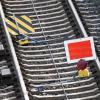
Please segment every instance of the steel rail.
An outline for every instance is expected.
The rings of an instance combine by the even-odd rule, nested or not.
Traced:
[[[27,92],[25,84],[23,78],[20,68],[19,64],[15,51],[12,41],[11,37],[7,29],[6,22],[5,21],[5,17],[1,3],[0,1],[0,10],[1,18],[2,18],[5,31],[5,33],[7,37],[8,44],[11,52],[11,54],[13,58],[13,62],[15,66],[16,70],[19,80],[20,84],[23,94],[24,100],[29,100],[28,92]]]

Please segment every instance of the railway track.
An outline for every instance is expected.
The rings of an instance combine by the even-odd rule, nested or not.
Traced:
[[[99,13],[100,5],[99,7],[100,1],[99,0],[95,1],[93,0],[89,1],[87,0],[83,1],[73,0],[73,1],[76,6],[78,13],[79,11],[79,15],[80,15],[83,22],[86,30],[87,30],[89,36],[93,36],[94,37],[97,50],[98,57],[99,55],[100,57],[99,53],[100,49],[100,41],[99,40],[100,36],[99,32],[100,34],[100,28],[99,30],[100,25],[99,21],[100,23],[100,17]]]
[[[36,31],[34,33],[30,33],[28,36],[34,39],[39,39],[47,42],[47,44],[41,44],[35,45],[31,44],[24,46],[19,45],[15,43],[14,44],[17,56],[20,66],[24,79],[29,96],[30,100],[34,100],[32,99],[39,100],[69,100],[67,99],[73,100],[77,99],[82,100],[99,100],[100,98],[100,93],[98,83],[96,79],[98,78],[94,78],[95,73],[93,72],[94,68],[89,68],[91,74],[90,77],[84,79],[80,79],[77,75],[75,80],[73,80],[73,76],[75,76],[76,72],[77,72],[75,64],[68,65],[66,59],[63,41],[66,40],[77,38],[76,33],[79,33],[79,29],[75,23],[73,16],[69,8],[67,6],[69,5],[63,5],[64,3],[60,0],[8,0],[2,0],[2,5],[4,10],[5,16],[12,16],[13,14],[16,16],[24,15],[28,15],[32,20],[33,27]],[[44,90],[40,91],[36,90],[41,86],[42,86]],[[95,65],[93,64],[90,66],[92,67]]]
[[[15,67],[13,62],[11,54],[9,48],[8,44],[6,40],[6,38],[4,34],[4,30],[3,28],[2,21],[0,21],[0,35],[1,33],[0,38],[0,100],[24,100],[22,94],[21,87],[20,87],[18,78],[16,74],[16,71],[14,67]]]

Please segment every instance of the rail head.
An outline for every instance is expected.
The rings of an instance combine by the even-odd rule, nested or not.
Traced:
[[[27,91],[23,78],[20,68],[19,64],[15,51],[12,41],[11,37],[7,29],[7,27],[5,21],[5,17],[2,6],[1,1],[0,3],[0,13],[2,20],[3,26],[5,30],[5,34],[7,39],[8,45],[11,53],[12,59],[13,57],[13,62],[15,66],[15,67],[18,77],[22,91],[22,92],[24,99],[25,100],[29,100],[28,92]]]

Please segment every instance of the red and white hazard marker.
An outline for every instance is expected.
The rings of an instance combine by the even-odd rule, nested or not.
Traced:
[[[65,50],[66,52],[67,62],[69,63],[73,63],[77,62],[81,59],[85,59],[86,61],[91,60],[97,59],[96,58],[95,48],[94,44],[93,37],[90,37],[86,38],[82,38],[78,39],[68,40],[64,41]]]

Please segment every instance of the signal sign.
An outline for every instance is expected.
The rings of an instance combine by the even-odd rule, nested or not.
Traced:
[[[67,62],[69,63],[73,63],[77,62],[81,59],[90,60],[96,59],[96,56],[94,44],[93,37],[87,37],[89,38],[85,38],[70,40],[64,41],[65,50],[66,52]]]

